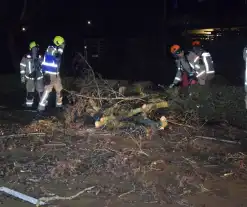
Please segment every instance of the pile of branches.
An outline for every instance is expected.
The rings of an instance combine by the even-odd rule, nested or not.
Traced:
[[[182,92],[177,90],[171,90],[168,95],[170,102],[169,101],[171,114],[176,114],[176,119],[191,125],[214,124],[220,123],[224,123],[240,128],[247,129],[247,113],[244,100],[245,94],[243,87],[239,87],[224,85],[213,84],[209,86],[203,86],[195,85]]]
[[[87,68],[83,68],[83,78],[79,78],[73,81],[74,86],[74,90],[69,91],[69,100],[70,104],[66,110],[66,124],[69,125],[78,121],[79,119],[81,122],[81,117],[90,116],[96,128],[105,128],[113,130],[123,128],[131,128],[136,127],[137,123],[142,126],[144,125],[155,128],[165,128],[167,124],[166,118],[162,114],[154,115],[154,114],[159,108],[168,108],[168,102],[159,94],[154,94],[144,93],[144,88],[140,85],[122,86],[119,81],[108,81],[103,79],[100,75],[95,73],[91,66],[86,62],[88,66]],[[84,63],[87,60],[83,59]],[[82,54],[80,58],[83,58]]]
[[[125,128],[135,128],[138,126],[145,126],[145,130],[149,131],[149,127],[157,129],[167,127],[167,118],[171,123],[174,122],[189,125],[198,126],[207,123],[224,122],[231,125],[247,129],[247,116],[244,101],[244,93],[243,88],[223,85],[200,86],[196,85],[189,88],[182,92],[177,89],[173,89],[151,90],[141,84],[121,85],[121,81],[108,80],[104,80],[101,75],[96,73],[80,53],[76,58],[80,60],[78,65],[87,65],[87,68],[81,68],[82,77],[72,81],[74,86],[73,90],[68,91],[71,105],[69,105],[66,111],[66,124],[69,125],[78,121],[83,125],[85,121],[80,117],[90,117],[91,122],[97,128],[106,128],[111,130]]]

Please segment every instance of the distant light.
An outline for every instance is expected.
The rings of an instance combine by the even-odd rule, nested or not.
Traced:
[[[189,35],[190,34],[194,34],[203,35],[204,34],[205,35],[210,34],[215,30],[212,28],[208,28],[210,29],[202,29],[188,30]]]
[[[23,27],[20,29],[24,32],[27,30],[25,29],[27,28]]]
[[[84,49],[87,49],[87,46],[84,46]]]
[[[91,21],[87,21],[87,24],[90,25],[91,25]]]

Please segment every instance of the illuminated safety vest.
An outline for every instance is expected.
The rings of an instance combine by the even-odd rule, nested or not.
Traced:
[[[42,71],[46,74],[58,75],[59,73],[59,60],[55,55],[56,53],[60,53],[61,54],[63,52],[61,48],[57,49],[56,47],[52,46],[48,46],[48,47],[44,56],[44,58],[42,64]]]

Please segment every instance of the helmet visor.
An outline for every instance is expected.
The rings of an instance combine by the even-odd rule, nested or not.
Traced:
[[[183,52],[181,51],[183,50],[179,49],[175,51],[174,54],[177,55],[181,54]]]

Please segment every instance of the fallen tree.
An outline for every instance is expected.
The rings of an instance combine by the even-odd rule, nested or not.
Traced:
[[[179,91],[179,89],[170,89],[162,88],[162,90],[156,91],[151,89],[152,84],[148,83],[140,84],[142,83],[125,84],[121,85],[121,83],[116,81],[115,82],[104,80],[100,75],[95,73],[87,62],[88,68],[83,70],[83,78],[74,79],[72,84],[67,81],[67,85],[74,85],[67,92],[71,104],[66,108],[65,121],[67,126],[78,121],[81,122],[80,127],[84,125],[83,117],[91,117],[91,123],[96,128],[104,128],[114,131],[124,129],[137,128],[141,126],[145,132],[154,131],[166,128],[169,122],[189,126],[192,128],[197,128],[205,124],[221,123],[225,123],[242,128],[247,129],[247,116],[243,101],[244,93],[242,89],[230,86],[220,86],[215,85],[204,87],[196,85],[191,87],[184,91]]]
[[[135,83],[123,86],[118,81],[114,85],[109,81],[103,79],[99,74],[95,74],[93,70],[87,62],[89,67],[83,71],[83,78],[79,78],[73,81],[73,90],[66,90],[68,94],[70,104],[67,108],[65,114],[65,122],[67,126],[80,120],[84,115],[90,116],[93,123],[96,128],[106,128],[109,130],[116,130],[141,126],[142,128],[144,127],[146,131],[150,131],[150,127],[154,130],[163,129],[167,126],[166,111],[162,111],[161,109],[167,109],[169,105],[165,98],[165,93],[149,93],[150,83],[145,82],[143,83]],[[70,85],[69,81],[67,81],[65,85]],[[159,111],[159,114],[155,113]]]

